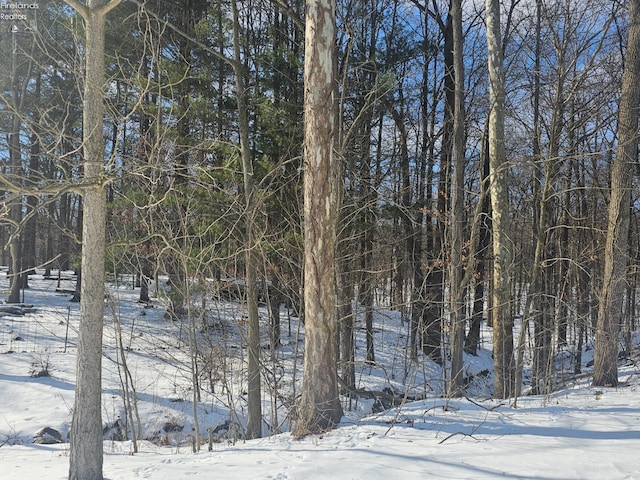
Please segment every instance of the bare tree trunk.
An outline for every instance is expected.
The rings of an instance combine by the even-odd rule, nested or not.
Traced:
[[[37,243],[38,224],[37,220],[38,196],[33,194],[26,197],[26,210],[25,237],[23,243],[23,250],[22,254],[23,261],[24,279],[25,283],[22,288],[28,288],[27,282],[29,274],[35,274],[35,268],[38,262]],[[39,123],[39,114],[36,113],[33,119],[31,142],[29,158],[29,164],[30,176],[34,175],[30,172],[37,172],[39,168],[41,159],[41,144],[40,135],[37,130],[37,126]],[[41,73],[37,72],[35,79],[34,96],[38,103],[41,99]],[[37,179],[31,178],[29,184],[29,190],[34,187]],[[44,261],[50,261],[49,256]]]
[[[465,352],[472,355],[477,355],[478,349],[480,345],[481,323],[483,318],[485,302],[485,294],[486,272],[485,260],[487,256],[490,245],[490,197],[488,193],[490,178],[487,139],[488,131],[485,129],[483,142],[484,146],[481,159],[482,165],[480,169],[481,173],[481,191],[480,196],[482,204],[481,209],[481,217],[479,224],[478,240],[475,253],[475,276],[474,295],[471,319],[468,333],[465,339]]]
[[[335,122],[333,97],[334,93],[335,7],[335,0],[312,0],[306,3],[305,59],[304,142],[304,277],[305,329],[305,345],[302,392],[298,410],[298,417],[293,434],[298,437],[323,431],[336,425],[342,417],[342,408],[338,394],[337,381],[335,327],[335,253],[337,210],[339,189],[337,185],[339,168],[333,152]]]
[[[22,267],[21,263],[22,255],[22,241],[20,231],[20,225],[22,221],[22,193],[16,193],[9,208],[9,215],[11,226],[11,232],[9,246],[10,257],[11,261],[10,268],[10,288],[7,303],[19,303],[22,283]],[[20,141],[20,129],[21,121],[18,113],[13,113],[12,126],[12,130],[9,139],[10,160],[12,180],[19,185],[22,172]],[[15,43],[15,34],[13,34],[14,40]]]
[[[339,330],[340,328],[339,343],[339,347],[341,371],[341,379],[350,388],[355,389],[355,350],[354,341],[355,321],[352,303],[354,296],[354,292],[352,276],[350,270],[350,256],[346,244],[346,239],[338,243],[339,259],[336,265],[336,276],[338,307],[337,307]]]
[[[504,124],[504,111],[505,93],[504,86],[503,53],[501,42],[500,17],[500,0],[486,0],[486,14],[489,76],[490,86],[489,151],[491,175],[490,191],[492,206],[492,224],[494,260],[493,264],[492,321],[494,341],[494,395],[499,398],[509,398],[514,392],[513,326],[511,281],[510,277],[513,260],[511,230],[509,212],[508,181],[507,177],[508,167],[505,151]]]
[[[451,253],[450,262],[450,337],[451,367],[449,385],[449,396],[459,396],[463,394],[463,359],[465,316],[463,273],[463,264],[464,204],[465,157],[464,106],[464,73],[463,58],[462,11],[461,0],[452,0],[451,5],[451,10],[453,29],[455,87],[453,141],[452,148],[452,160],[454,171],[452,190],[452,204],[450,228]]]
[[[618,145],[611,175],[611,190],[608,214],[608,224],[604,258],[605,264],[597,320],[595,343],[593,384],[597,386],[616,386],[618,382],[618,373],[617,362],[619,343],[619,335],[623,312],[623,301],[628,269],[628,237],[630,221],[630,208],[633,167],[637,164],[638,150],[638,106],[640,102],[640,0],[629,0],[629,29],[618,117]]]
[[[105,271],[106,201],[104,181],[104,156],[105,152],[103,135],[104,37],[105,16],[110,10],[119,4],[121,0],[88,0],[84,6],[75,0],[65,0],[81,14],[85,23],[85,61],[83,127],[84,181],[85,185],[82,248],[81,318],[78,333],[78,344],[75,399],[70,436],[70,459],[69,480],[102,480],[103,442],[101,407],[101,374],[102,338],[104,315]]]
[[[240,48],[240,27],[238,17],[237,2],[232,0],[234,47],[234,60],[233,65],[235,77],[237,103],[239,118],[240,142],[244,188],[245,206],[245,283],[248,320],[247,348],[248,360],[247,396],[248,400],[248,408],[247,427],[245,437],[251,439],[261,437],[262,427],[260,360],[260,339],[257,286],[256,243],[254,230],[255,212],[255,194],[251,156],[249,141],[249,124],[245,97],[246,93],[246,71],[242,62]]]
[[[576,355],[574,369],[574,374],[580,374],[582,370],[582,352],[585,335],[588,330],[591,315],[590,310],[590,276],[588,272],[588,266],[586,262],[578,265],[573,274],[576,277],[573,283],[576,285],[576,308],[577,338]],[[578,225],[581,229],[579,235],[578,242],[588,248],[590,239],[587,234],[586,226],[588,223],[589,214],[588,213],[589,207],[586,197],[584,175],[584,167],[581,168],[576,164],[577,190],[577,209]],[[592,263],[588,259],[587,262]]]
[[[12,29],[11,37],[12,43],[11,94],[11,130],[8,136],[10,181],[16,186],[16,193],[12,194],[13,198],[9,206],[10,235],[9,248],[11,261],[10,268],[10,287],[7,303],[20,303],[20,292],[23,285],[23,251],[23,242],[21,228],[23,217],[23,196],[21,191],[24,173],[22,165],[22,157],[20,137],[22,123],[21,114],[25,95],[27,74],[22,86],[19,78],[18,65],[18,52],[17,33]]]

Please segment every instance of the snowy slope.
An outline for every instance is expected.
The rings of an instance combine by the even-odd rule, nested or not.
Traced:
[[[208,449],[205,441],[199,453],[192,453],[192,437],[196,422],[203,433],[233,419],[242,422],[244,407],[242,366],[245,353],[238,333],[243,327],[243,310],[236,304],[215,305],[215,330],[206,334],[199,328],[199,342],[208,342],[209,361],[215,388],[194,405],[187,328],[164,318],[162,308],[145,309],[136,302],[138,292],[125,285],[112,287],[105,326],[103,423],[113,424],[118,418],[126,420],[122,398],[122,370],[117,364],[116,319],[120,320],[124,349],[138,399],[143,439],[139,453],[132,455],[131,441],[105,441],[104,476],[111,480],[145,478],[155,479],[210,478],[257,479],[478,479],[501,478],[536,479],[640,479],[640,379],[633,361],[620,369],[624,385],[616,389],[590,387],[588,375],[553,395],[523,397],[515,406],[487,398],[491,378],[478,374],[490,368],[490,356],[486,349],[480,357],[467,359],[469,374],[477,375],[468,399],[450,400],[440,398],[441,372],[435,363],[415,367],[405,359],[406,327],[394,312],[380,312],[376,318],[378,367],[357,365],[359,388],[402,390],[402,383],[411,384],[410,395],[423,400],[404,403],[403,407],[373,414],[371,400],[357,401],[338,428],[326,434],[295,441],[287,433],[273,434],[266,423],[264,439],[244,441],[233,433]],[[55,293],[56,282],[34,276],[24,301],[35,309],[23,316],[1,315],[0,330],[0,479],[66,479],[68,467],[68,444],[42,445],[32,443],[38,431],[45,427],[56,429],[65,439],[69,429],[74,390],[75,338],[79,305],[69,303],[69,294]],[[292,337],[288,337],[286,316],[283,320],[284,348],[273,360],[265,350],[265,362],[283,394],[275,397],[265,381],[264,412],[286,429],[288,407],[295,393],[291,375],[295,362],[299,362],[302,332],[293,318]],[[63,288],[73,288],[73,279],[68,276]],[[0,275],[0,289],[6,288],[5,277]],[[33,376],[47,369],[50,376]]]

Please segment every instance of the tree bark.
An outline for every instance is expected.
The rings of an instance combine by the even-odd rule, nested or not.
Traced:
[[[474,296],[472,310],[472,316],[467,335],[465,339],[465,352],[472,355],[477,355],[480,346],[481,334],[481,325],[484,313],[485,298],[486,267],[485,262],[489,250],[491,238],[490,232],[491,226],[490,213],[490,197],[488,193],[490,177],[488,150],[488,131],[486,128],[483,137],[483,142],[484,146],[481,158],[482,165],[480,169],[481,174],[481,191],[480,196],[482,204],[481,209],[481,217],[479,224],[478,240],[475,252],[475,275]]]
[[[505,100],[503,58],[500,23],[500,2],[496,0],[486,0],[486,12],[490,100],[489,129],[489,150],[491,177],[490,190],[492,209],[492,225],[494,260],[493,267],[492,318],[494,349],[494,395],[499,398],[509,398],[514,392],[513,326],[511,288],[511,270],[513,259],[511,231],[509,213],[508,180],[507,176],[508,168],[505,152],[504,123],[504,106]]]
[[[638,106],[640,102],[640,0],[628,0],[629,28],[620,102],[618,114],[618,144],[611,174],[611,190],[608,214],[608,224],[604,260],[605,264],[597,320],[595,343],[593,383],[596,386],[616,386],[618,382],[617,359],[618,355],[620,326],[622,322],[624,294],[628,269],[628,237],[630,218],[631,191],[634,167],[637,163],[638,139]]]
[[[29,74],[27,74],[21,86],[18,68],[18,45],[16,37],[18,33],[12,30],[11,37],[12,44],[11,89],[11,130],[8,136],[9,160],[8,170],[10,180],[18,190],[22,189],[24,173],[22,165],[22,152],[20,138],[22,123],[22,108],[24,101],[26,87]],[[7,303],[19,303],[21,289],[23,285],[23,242],[21,225],[23,218],[23,194],[19,191],[12,194],[13,198],[9,205],[9,220],[11,233],[9,237],[10,267],[10,288]]]
[[[293,433],[297,437],[324,431],[337,425],[343,414],[338,394],[335,331],[335,253],[337,210],[339,189],[337,185],[339,169],[333,151],[335,122],[333,97],[334,93],[335,7],[335,0],[312,0],[306,3],[305,54],[304,80],[305,86],[304,111],[304,292],[305,316],[305,345],[302,392],[298,410],[298,417]]]
[[[101,407],[101,374],[102,338],[104,315],[105,273],[106,203],[104,159],[105,152],[103,136],[103,90],[105,78],[104,69],[104,30],[106,13],[118,4],[121,0],[88,0],[85,6],[75,0],[65,0],[81,14],[85,23],[85,61],[83,127],[84,182],[86,186],[83,193],[82,281],[81,288],[80,321],[78,333],[78,344],[75,399],[70,436],[70,459],[69,480],[102,480],[103,442]]]
[[[463,380],[463,362],[465,311],[464,305],[463,264],[464,203],[465,158],[464,105],[464,74],[463,57],[462,12],[461,0],[452,0],[451,9],[453,31],[455,88],[453,138],[452,151],[452,161],[454,172],[452,190],[452,204],[450,230],[451,251],[450,264],[450,337],[451,367],[449,383],[449,396],[460,396],[464,393]]]
[[[240,48],[240,28],[236,1],[232,0],[234,47],[234,60],[233,65],[235,78],[237,102],[239,118],[240,144],[242,164],[246,224],[245,233],[245,283],[248,320],[247,348],[248,362],[247,394],[248,400],[248,412],[246,437],[250,439],[261,437],[262,423],[261,394],[260,359],[260,340],[257,286],[256,241],[254,230],[255,212],[255,197],[253,171],[249,141],[249,124],[245,94],[246,71],[242,63]]]

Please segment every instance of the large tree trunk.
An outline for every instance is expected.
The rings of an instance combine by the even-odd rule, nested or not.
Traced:
[[[335,271],[334,260],[336,237],[337,203],[339,190],[337,184],[338,166],[333,154],[334,132],[334,94],[335,0],[311,0],[306,4],[304,131],[304,293],[305,315],[305,344],[302,395],[299,405],[297,422],[293,433],[297,437],[321,432],[336,425],[342,417],[342,409],[338,394],[336,361],[335,320]]]
[[[618,116],[618,145],[611,175],[611,187],[605,255],[604,273],[597,319],[594,358],[593,384],[597,386],[616,386],[618,382],[617,362],[619,341],[619,334],[623,313],[623,301],[628,265],[628,236],[630,220],[630,206],[633,169],[637,161],[638,139],[638,106],[640,102],[640,0],[629,0],[629,29],[621,95]]]
[[[121,1],[89,0],[85,6],[73,0],[66,1],[83,16],[85,24],[85,64],[83,128],[84,182],[87,186],[84,191],[84,203],[82,250],[81,316],[79,325],[75,399],[70,436],[70,459],[69,480],[102,480],[103,442],[101,407],[101,372],[102,338],[104,316],[105,270],[106,200],[104,181],[103,98],[104,72],[104,28],[106,14]]]
[[[489,141],[489,152],[491,175],[490,189],[492,209],[492,222],[494,258],[493,267],[492,318],[494,349],[494,395],[499,398],[509,398],[514,392],[513,326],[510,271],[513,263],[512,241],[510,227],[507,171],[508,167],[505,152],[504,123],[504,105],[505,99],[503,61],[500,26],[500,2],[496,0],[486,0],[488,60],[490,88]]]

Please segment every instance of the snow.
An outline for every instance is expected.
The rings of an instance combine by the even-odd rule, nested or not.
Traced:
[[[138,292],[125,282],[118,286],[111,285],[105,324],[103,422],[111,425],[119,418],[126,420],[123,404],[115,325],[119,318],[128,364],[138,398],[143,440],[134,455],[131,441],[105,440],[104,475],[108,480],[214,478],[249,479],[364,479],[368,480],[417,479],[640,479],[640,377],[636,362],[628,361],[620,369],[621,386],[614,388],[591,387],[588,372],[550,395],[521,397],[517,402],[490,399],[490,352],[485,348],[478,357],[465,357],[467,373],[476,375],[466,399],[447,399],[440,395],[442,372],[431,361],[415,366],[406,360],[406,327],[396,312],[376,312],[377,366],[357,365],[358,388],[403,390],[402,383],[411,383],[410,395],[421,400],[408,401],[399,408],[373,413],[371,400],[355,400],[336,430],[296,441],[287,433],[273,434],[265,423],[265,438],[247,441],[230,434],[209,449],[205,440],[199,453],[193,453],[191,440],[196,419],[202,432],[233,420],[242,421],[245,407],[242,370],[246,353],[239,341],[244,311],[240,305],[229,303],[210,305],[208,311],[215,321],[209,336],[199,332],[199,342],[209,341],[213,394],[203,380],[203,396],[193,409],[187,327],[163,317],[162,298],[153,300],[157,308],[145,308],[136,302]],[[1,480],[62,479],[68,477],[68,444],[33,444],[37,432],[46,427],[57,429],[66,438],[70,425],[74,391],[76,331],[80,306],[69,302],[69,294],[55,293],[56,281],[34,275],[24,301],[35,308],[22,316],[0,314],[0,474]],[[292,378],[293,362],[298,362],[298,379],[302,344],[295,318],[291,337],[287,336],[287,316],[283,320],[283,349],[274,360],[265,349],[265,364],[276,374],[281,397],[272,395],[265,381],[264,412],[273,420],[272,411],[278,410],[278,422],[287,430],[289,395],[294,397]],[[73,289],[73,279],[68,272],[61,287]],[[181,431],[163,431],[166,424],[180,425]],[[0,289],[8,288],[6,277],[0,273]],[[50,376],[34,376],[46,369]],[[229,375],[220,375],[224,365]],[[356,356],[365,354],[362,345]],[[490,333],[484,331],[486,346]]]

